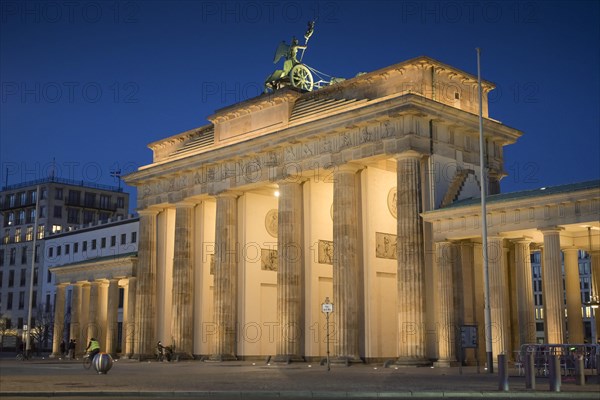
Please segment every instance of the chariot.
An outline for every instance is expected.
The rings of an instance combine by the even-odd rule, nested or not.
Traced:
[[[279,62],[281,58],[285,58],[283,69],[279,69],[273,72],[265,81],[265,91],[273,90],[290,85],[301,90],[310,91],[344,80],[340,78],[336,78],[315,69],[301,62],[306,51],[308,41],[314,30],[314,21],[308,23],[308,29],[304,36],[305,40],[305,45],[299,45],[298,40],[293,37],[290,46],[283,41],[277,47],[273,63],[275,64]]]

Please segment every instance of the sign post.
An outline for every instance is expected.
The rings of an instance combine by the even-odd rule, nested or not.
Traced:
[[[322,312],[325,313],[326,319],[326,352],[327,356],[326,360],[327,364],[327,370],[330,371],[330,342],[329,335],[330,337],[329,324],[329,317],[333,310],[333,304],[330,302],[329,297],[326,297],[325,301],[322,305]]]

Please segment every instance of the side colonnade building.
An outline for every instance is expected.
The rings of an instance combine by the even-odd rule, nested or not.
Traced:
[[[325,354],[326,322],[320,306],[328,296],[334,305],[331,327],[333,361],[345,363],[394,359],[398,364],[419,365],[436,358],[441,366],[455,363],[458,324],[478,325],[483,346],[483,279],[475,229],[480,214],[474,209],[459,217],[468,199],[480,196],[477,81],[474,76],[427,57],[420,57],[311,92],[286,87],[225,108],[209,117],[211,124],[152,143],[153,162],[126,177],[126,182],[137,187],[140,233],[136,275],[137,285],[132,345],[134,358],[152,357],[157,340],[173,345],[180,358],[202,357],[216,361],[269,356],[280,362],[322,358]],[[506,293],[509,277],[507,260],[517,251],[521,261],[530,250],[526,235],[504,239],[501,227],[490,240],[502,253],[490,266],[495,309],[493,316],[504,338],[513,336],[528,319],[514,318],[523,301]],[[576,218],[564,219],[542,207],[543,226],[535,208],[533,221],[527,208],[519,212],[528,229],[541,228],[549,264],[554,274],[560,232],[546,223],[598,224],[598,189],[584,189]],[[494,85],[483,81],[483,113],[489,194],[499,194],[499,181],[504,175],[503,147],[515,142],[523,133],[489,117],[487,95]],[[558,300],[546,310],[548,318],[560,319]],[[555,321],[548,325],[551,340],[562,340]],[[495,343],[494,355],[509,348]],[[470,232],[448,231],[457,224]],[[568,201],[556,210],[572,210]],[[547,288],[556,290],[555,276]],[[474,353],[468,353],[467,361],[473,361]]]

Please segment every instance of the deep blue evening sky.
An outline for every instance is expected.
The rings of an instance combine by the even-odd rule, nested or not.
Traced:
[[[482,48],[482,77],[498,85],[490,98],[490,116],[525,133],[517,143],[504,149],[507,175],[501,186],[505,192],[600,178],[600,60],[600,2],[498,1],[486,2],[354,1],[230,1],[60,1],[42,2],[1,0],[0,17],[0,158],[2,184],[45,177],[51,171],[53,158],[59,176],[116,185],[108,171],[119,167],[126,173],[152,161],[148,143],[208,123],[206,117],[217,109],[259,94],[265,79],[276,67],[271,63],[277,43],[295,36],[302,40],[307,21],[319,16],[303,62],[331,75],[349,78],[360,72],[370,72],[423,54],[476,75],[476,47]]]

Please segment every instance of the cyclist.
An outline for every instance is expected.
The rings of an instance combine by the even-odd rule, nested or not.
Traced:
[[[86,349],[87,352],[89,352],[90,358],[92,360],[94,359],[95,355],[99,353],[100,351],[100,346],[98,341],[93,337],[90,340]]]

